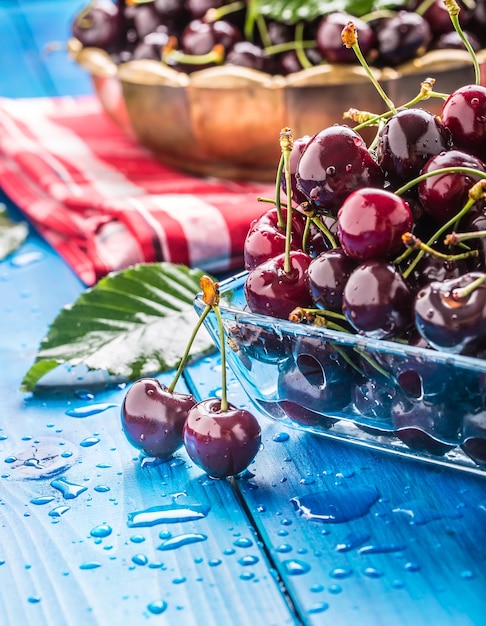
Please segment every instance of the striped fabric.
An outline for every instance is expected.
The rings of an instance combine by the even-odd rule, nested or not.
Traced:
[[[0,185],[42,235],[61,255],[86,285],[91,285],[108,272],[124,268],[135,263],[164,260],[200,268],[211,273],[225,273],[243,268],[242,247],[249,223],[264,211],[264,205],[257,201],[258,196],[274,197],[274,185],[203,178],[189,175],[160,164],[145,149],[129,138],[104,114],[95,95],[74,98],[0,99]]]

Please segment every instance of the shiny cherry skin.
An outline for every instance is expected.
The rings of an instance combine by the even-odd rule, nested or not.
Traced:
[[[182,435],[184,424],[190,409],[195,405],[196,401],[192,395],[178,392],[172,392],[157,379],[153,378],[141,378],[133,383],[129,388],[124,398],[121,409],[121,422],[124,433],[131,444],[148,455],[165,459],[169,457],[183,445]]]
[[[348,22],[352,21],[356,29],[359,41],[359,45],[362,53],[365,57],[369,56],[375,43],[375,35],[368,23],[356,17],[343,12],[336,11],[329,14],[322,18],[317,27],[315,36],[316,40],[316,47],[328,63],[356,63],[357,59],[354,51],[350,48],[346,48],[343,44],[341,35]]]
[[[250,271],[246,280],[244,290],[247,303],[250,310],[255,313],[283,319],[287,319],[295,307],[310,307],[312,303],[308,287],[307,271],[311,260],[310,256],[300,251],[290,251],[290,272],[285,272],[285,253],[272,258]]]
[[[413,296],[409,287],[397,269],[392,264],[382,261],[366,261],[358,266],[351,274],[346,284],[343,295],[343,311],[350,324],[359,332],[370,337],[381,339],[399,335],[408,329],[412,323]]]
[[[395,194],[383,189],[365,188],[355,191],[346,198],[338,212],[338,236],[342,247],[347,255],[359,261],[374,259],[387,259],[394,255],[403,248],[402,235],[411,231],[413,224],[413,217],[408,203]]]
[[[378,64],[396,66],[418,56],[426,50],[432,39],[430,27],[427,21],[417,13],[403,10],[397,12],[394,16],[382,19],[375,30],[377,42],[377,47],[379,51]]]
[[[107,50],[111,49],[117,42],[119,37],[119,12],[118,7],[113,3],[97,0],[77,14],[71,26],[73,36],[79,40],[84,47],[95,47]]]
[[[183,439],[186,450],[191,459],[212,478],[224,478],[238,475],[245,470],[255,457],[261,445],[261,431],[258,421],[253,414],[248,411],[229,404],[226,410],[221,410],[221,400],[217,398],[209,398],[198,403],[190,410],[185,423],[183,433]]]
[[[425,110],[416,108],[402,110],[392,116],[387,122],[379,134],[377,149],[377,160],[384,171],[389,182],[396,187],[418,176],[422,168],[431,157],[449,149],[451,140],[449,131],[437,116]]]
[[[357,262],[345,253],[342,248],[337,247],[323,252],[313,259],[310,264],[308,270],[308,275],[309,287],[311,295],[316,307],[329,310],[340,313],[342,310],[342,300],[344,288],[349,277],[352,272],[357,266]]]
[[[486,160],[486,87],[479,85],[465,85],[452,92],[442,106],[441,117],[443,125],[450,131],[454,145],[458,149],[475,156],[484,161]]]
[[[452,218],[461,210],[468,199],[468,193],[473,184],[480,180],[480,175],[475,175],[457,172],[432,176],[418,184],[418,197],[424,211],[439,225],[444,224]],[[481,159],[462,151],[453,149],[439,154],[429,159],[422,169],[420,174],[426,174],[442,168],[453,167],[465,167],[477,170],[484,173],[486,170],[486,166]]]
[[[287,214],[287,210],[283,207],[282,212],[284,219],[284,226],[280,227],[278,221],[278,213],[276,208],[271,208],[251,223],[246,236],[243,249],[245,268],[249,270],[253,269],[262,263],[273,257],[283,253],[285,250],[285,235]],[[305,228],[305,219],[303,215],[296,211],[292,211],[292,241],[291,246],[293,250],[298,250],[302,248],[302,240]]]
[[[471,354],[486,338],[486,286],[483,282],[469,294],[464,297],[458,297],[458,292],[462,289],[468,287],[474,280],[483,277],[482,272],[470,272],[459,277],[441,282],[433,282],[421,289],[416,296],[414,307],[415,317],[415,324],[419,332],[430,345],[436,349],[454,353]]]
[[[345,125],[336,124],[317,133],[307,144],[299,160],[296,174],[297,188],[304,194],[308,201],[318,209],[336,215],[341,205],[350,193],[362,187],[375,187],[382,188],[384,184],[384,175],[382,170],[369,153],[364,140],[357,132]]]
[[[297,204],[301,204],[307,201],[306,197],[298,188],[296,178],[297,169],[300,158],[305,148],[311,139],[311,136],[306,135],[294,140],[289,160],[292,196],[292,201]],[[286,186],[286,178],[283,173],[281,181],[281,187],[284,193],[287,193]]]
[[[241,40],[241,34],[233,24],[223,20],[219,20],[212,23],[205,22],[201,20],[192,20],[184,29],[181,35],[180,42],[181,48],[184,53],[192,55],[203,55],[211,51],[216,44],[221,44],[225,50],[231,49],[236,42]]]

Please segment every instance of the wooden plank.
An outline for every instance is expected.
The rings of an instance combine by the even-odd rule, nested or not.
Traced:
[[[296,623],[248,519],[228,481],[209,480],[182,452],[163,465],[140,461],[137,451],[128,444],[121,430],[119,412],[125,388],[86,393],[62,393],[60,389],[47,396],[32,397],[19,392],[20,380],[35,356],[36,347],[57,310],[83,288],[62,261],[34,235],[13,257],[0,262],[0,395],[3,399],[0,420],[0,619],[2,626],[39,623],[54,626],[133,624],[157,617],[157,624],[214,625],[284,626]],[[159,506],[160,524],[133,526],[141,517],[134,514]],[[66,412],[88,408],[86,417],[74,417]],[[169,538],[175,543],[172,549],[160,549]]]
[[[250,468],[254,477],[249,481],[239,483],[242,497],[304,624],[332,623],[336,626],[358,623],[362,626],[415,625],[470,626],[484,623],[486,571],[485,479],[408,460],[284,428],[263,415],[264,447]],[[189,373],[193,387],[207,393],[221,385],[218,363],[213,360],[191,368]],[[297,511],[292,501],[306,497],[322,515],[342,515],[341,522],[308,520]],[[251,403],[230,375],[230,399],[238,405],[251,408]]]

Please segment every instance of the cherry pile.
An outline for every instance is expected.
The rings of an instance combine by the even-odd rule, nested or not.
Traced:
[[[405,4],[400,3],[385,12],[375,12],[359,17],[336,11],[293,24],[260,15],[255,17],[250,1],[216,0],[119,0],[115,3],[110,0],[92,0],[90,4],[73,19],[72,34],[84,45],[106,49],[116,64],[135,59],[152,59],[164,62],[185,73],[213,65],[225,63],[246,66],[273,74],[288,74],[323,63],[356,63],[353,51],[342,47],[341,32],[349,20],[353,20],[360,34],[361,49],[367,60],[378,67],[398,65],[422,54],[428,49],[464,47],[452,25],[442,0],[414,0]],[[486,45],[486,13],[483,2],[476,2],[473,9],[470,2],[460,2],[462,27],[471,45],[476,51]]]
[[[192,460],[213,478],[224,478],[236,476],[245,470],[258,452],[261,444],[261,432],[257,419],[249,411],[236,407],[227,401],[224,350],[224,329],[220,324],[220,338],[222,349],[222,398],[214,397],[197,402],[192,394],[175,391],[176,384],[186,364],[192,342],[206,315],[212,310],[219,319],[219,297],[218,286],[208,277],[202,277],[201,286],[206,307],[198,322],[173,380],[169,386],[165,386],[156,378],[140,378],[131,385],[125,395],[121,409],[121,423],[123,431],[129,442],[146,456],[167,460],[183,445]]]
[[[383,94],[389,108],[385,113],[375,114],[350,110],[347,117],[357,122],[354,127],[338,123],[311,136],[293,140],[290,129],[281,129],[282,157],[275,204],[250,226],[245,245],[245,264],[248,271],[243,292],[250,312],[309,326],[309,337],[280,337],[281,347],[272,353],[272,332],[267,330],[268,353],[261,356],[262,328],[254,338],[236,332],[234,339],[247,358],[271,361],[278,369],[278,395],[281,408],[294,422],[320,428],[332,428],[336,417],[352,414],[361,428],[383,435],[394,434],[412,449],[441,456],[458,445],[478,464],[486,467],[486,375],[478,370],[456,367],[435,353],[486,359],[486,87],[479,84],[463,85],[450,94],[434,92],[434,79],[426,79],[414,104],[397,107]],[[405,357],[388,348],[365,350],[356,345],[333,343],[315,334],[316,326],[424,350]],[[430,96],[444,99],[440,116],[434,115],[421,106]],[[366,145],[359,130],[375,125],[377,133],[371,145]],[[355,28],[352,22],[342,31],[344,43]],[[287,192],[287,204],[281,202],[278,191]]]

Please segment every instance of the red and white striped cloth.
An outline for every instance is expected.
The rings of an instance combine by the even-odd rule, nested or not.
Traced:
[[[215,273],[237,270],[243,267],[243,243],[250,222],[265,210],[256,198],[260,195],[274,197],[274,185],[195,177],[162,165],[146,150],[123,133],[104,113],[96,96],[72,97],[27,99],[0,99],[0,186],[44,237],[70,265],[86,285],[92,285],[105,274],[141,262],[167,261],[181,263]]]

